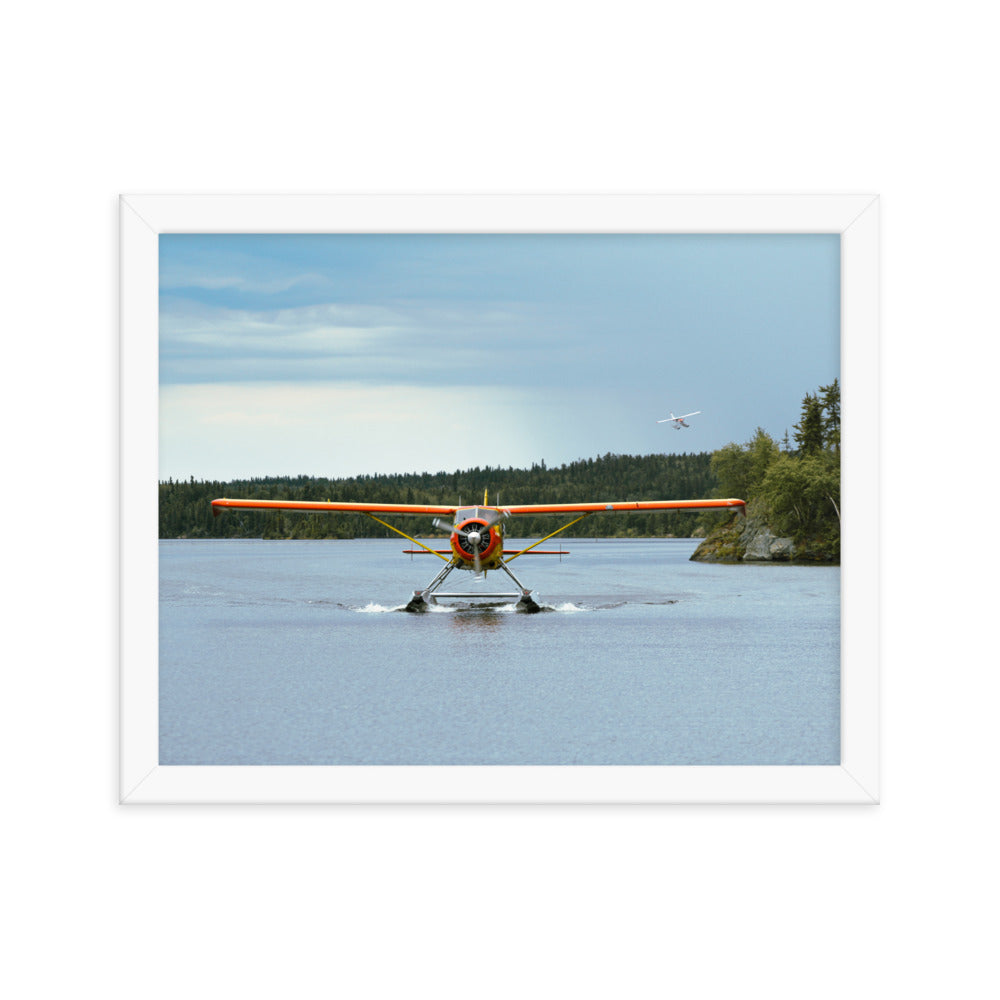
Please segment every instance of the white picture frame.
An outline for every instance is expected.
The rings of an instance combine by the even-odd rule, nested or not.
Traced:
[[[770,195],[133,195],[120,198],[120,803],[875,803],[879,802],[879,202],[872,194]],[[217,233],[462,232],[837,233],[841,239],[842,520],[841,633],[841,764],[823,766],[161,766],[158,757],[158,493],[158,238],[161,233]]]

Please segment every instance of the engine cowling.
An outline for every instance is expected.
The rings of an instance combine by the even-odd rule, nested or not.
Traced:
[[[479,518],[471,518],[455,526],[450,539],[452,549],[457,557],[470,566],[476,562],[477,554],[480,565],[486,565],[502,545],[501,533],[494,526],[490,526],[486,521]]]

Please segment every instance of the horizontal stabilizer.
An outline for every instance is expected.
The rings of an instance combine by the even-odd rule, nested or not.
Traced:
[[[519,553],[534,555],[538,554],[553,555],[568,555],[570,550],[543,550],[533,549],[526,551],[518,549],[504,549],[502,555],[513,555]],[[448,555],[452,553],[450,549],[408,549],[403,551],[404,554],[429,554]]]

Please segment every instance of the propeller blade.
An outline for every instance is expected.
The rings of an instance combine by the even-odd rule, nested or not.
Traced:
[[[475,576],[480,578],[483,574],[480,556],[481,546],[483,542],[483,532],[487,534],[487,545],[489,541],[489,529],[502,518],[509,518],[509,510],[501,509],[487,513],[484,526],[475,525],[473,529],[463,529],[438,519],[433,520],[434,527],[442,531],[457,535],[465,540],[468,546],[467,551],[471,549]]]
[[[481,574],[480,551],[480,547],[482,540],[482,533],[476,529],[465,533],[467,541],[472,551],[474,570],[477,577]]]

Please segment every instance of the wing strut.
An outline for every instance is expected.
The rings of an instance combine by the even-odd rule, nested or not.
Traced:
[[[418,545],[447,562],[450,561],[448,557],[440,553],[421,542],[417,539],[409,535],[392,525],[384,521],[367,511],[363,511],[362,513],[417,545]]]
[[[581,516],[567,523],[548,535],[547,535],[523,549],[515,553],[503,561],[508,563],[522,554],[524,554],[543,542],[561,532],[572,525],[590,516],[593,512],[587,512]]]

